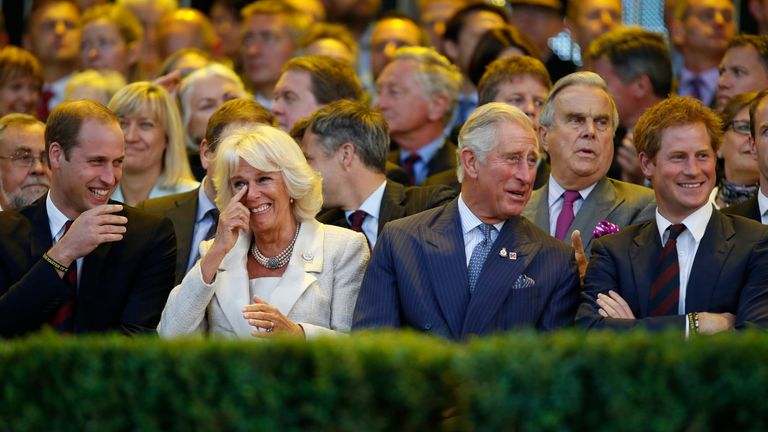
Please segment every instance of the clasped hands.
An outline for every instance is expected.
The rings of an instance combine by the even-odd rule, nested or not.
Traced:
[[[252,303],[242,308],[243,316],[254,329],[251,333],[252,336],[263,338],[270,338],[277,335],[288,335],[305,337],[303,329],[300,325],[293,322],[284,315],[275,307],[262,300],[257,296],[253,296]]]

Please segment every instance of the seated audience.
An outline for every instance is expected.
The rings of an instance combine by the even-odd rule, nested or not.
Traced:
[[[709,334],[728,330],[768,326],[768,228],[745,218],[722,214],[710,204],[709,197],[715,185],[716,152],[722,139],[721,119],[699,101],[688,97],[673,97],[658,104],[642,115],[635,129],[635,140],[644,174],[652,180],[657,206],[655,217],[647,222],[623,228],[620,232],[602,237],[594,242],[586,276],[582,300],[576,319],[578,324],[591,329],[628,329],[640,327],[652,330],[674,329],[687,335],[698,333]]]
[[[728,42],[728,47],[719,65],[719,78],[717,84],[716,106],[719,111],[723,109],[730,98],[742,93],[759,92],[768,88],[768,35],[743,35],[733,36]]]
[[[166,90],[160,86],[147,82],[135,82],[121,89],[110,101],[108,107],[120,118],[120,125],[125,137],[126,155],[123,168],[124,174],[112,198],[132,206],[143,200],[191,190],[200,185],[193,178],[183,143],[183,132],[177,106]]]
[[[304,55],[323,55],[335,58],[344,61],[353,66],[357,64],[359,52],[357,42],[351,32],[343,26],[338,24],[320,23],[316,23],[310,27],[307,33],[303,36],[298,45],[300,53]]]
[[[458,177],[461,182],[461,193],[457,199],[446,205],[388,223],[380,234],[362,284],[354,316],[353,328],[406,327],[456,340],[524,327],[551,330],[572,324],[578,300],[579,280],[572,249],[551,237],[520,215],[529,197],[538,154],[536,133],[526,115],[518,109],[501,103],[491,103],[479,107],[469,118],[460,132]]]
[[[176,233],[177,245],[176,284],[178,285],[186,274],[199,259],[199,245],[201,241],[211,239],[215,233],[219,212],[215,204],[216,190],[213,185],[216,151],[220,142],[235,129],[250,126],[261,123],[276,126],[276,120],[270,112],[256,102],[250,99],[235,99],[225,103],[215,111],[209,120],[205,135],[200,144],[199,162],[205,174],[200,187],[190,191],[147,200],[139,203],[137,208],[168,217],[173,222]]]
[[[717,156],[722,162],[722,175],[713,191],[714,203],[717,209],[722,209],[740,203],[756,196],[759,188],[759,175],[758,164],[752,154],[751,132],[749,112],[751,102],[757,96],[756,92],[736,95],[729,100],[720,112],[723,128],[723,139]]]
[[[106,106],[114,95],[126,85],[125,79],[122,74],[115,71],[106,70],[100,71],[90,69],[83,71],[74,73],[72,77],[67,83],[65,87],[64,100],[68,101],[82,99],[88,99],[99,103]]]
[[[44,79],[41,67],[35,56],[26,50],[11,45],[0,48],[0,117],[11,113],[36,114]]]
[[[538,49],[532,41],[516,27],[512,25],[502,27],[489,29],[479,38],[469,61],[467,75],[474,86],[478,86],[481,78],[486,72],[488,66],[494,61],[503,58],[513,56],[528,56],[540,60],[541,57]]]
[[[193,8],[180,8],[162,16],[156,26],[159,58],[165,58],[182,49],[189,48],[195,48],[210,54],[214,59],[218,58],[220,43],[208,17],[198,10]]]
[[[0,210],[20,209],[31,204],[47,193],[50,185],[51,172],[45,147],[44,132],[46,126],[31,115],[13,113],[0,118]]]
[[[365,234],[372,249],[375,245],[378,234],[387,222],[442,205],[453,199],[458,194],[452,189],[443,185],[428,187],[407,187],[388,179],[385,173],[389,143],[386,123],[381,114],[358,102],[340,99],[315,112],[310,118],[297,123],[291,135],[300,143],[309,164],[322,175],[324,211],[317,217],[320,222],[346,227]]]
[[[163,59],[159,53],[158,32],[157,26],[161,17],[177,9],[178,7],[178,0],[115,0],[118,5],[125,7],[133,12],[143,27],[142,38],[142,49],[140,59],[141,79],[147,80],[158,76],[158,71]]]
[[[140,23],[130,10],[120,6],[111,4],[106,4],[93,7],[85,11],[82,18],[82,39],[80,47],[80,68],[89,69],[114,71],[122,74],[126,81],[131,82],[139,79],[139,58],[141,54],[141,40],[143,31]]]
[[[349,230],[321,224],[314,219],[322,204],[320,178],[305,161],[298,146],[287,134],[271,126],[257,125],[233,132],[220,143],[216,158],[216,203],[221,212],[215,238],[201,245],[201,259],[170,294],[158,330],[161,336],[168,337],[201,331],[224,336],[268,338],[279,335],[290,335],[309,338],[350,330],[354,306],[362,277],[369,255],[364,236]]]
[[[117,116],[102,106],[90,101],[75,101],[61,103],[49,116],[45,132],[45,142],[52,173],[50,192],[45,197],[22,209],[0,211],[0,335],[7,337],[23,335],[50,326],[62,333],[124,332],[131,333],[154,330],[172,285],[176,250],[173,229],[170,221],[143,213],[108,200],[121,178],[124,144]]]

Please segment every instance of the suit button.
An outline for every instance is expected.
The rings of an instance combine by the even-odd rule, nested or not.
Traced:
[[[431,330],[432,326],[432,324],[430,323],[426,323],[424,326],[424,330],[428,331]]]

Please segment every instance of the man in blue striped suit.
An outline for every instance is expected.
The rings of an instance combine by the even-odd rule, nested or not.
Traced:
[[[478,108],[469,118],[459,134],[458,178],[461,183],[461,194],[457,199],[441,207],[388,223],[380,235],[364,278],[355,310],[353,328],[407,327],[456,340],[523,327],[550,330],[573,323],[578,298],[579,282],[572,248],[553,238],[520,215],[530,195],[538,157],[537,137],[528,117],[519,109],[500,103],[491,103]]]

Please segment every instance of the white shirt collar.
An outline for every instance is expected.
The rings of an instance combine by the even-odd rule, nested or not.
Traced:
[[[470,210],[463,199],[463,194],[459,194],[458,205],[463,235],[466,237],[468,233],[479,225],[484,223]],[[502,221],[493,225],[499,233],[500,233],[503,226],[506,221]]]
[[[757,197],[759,209],[761,217],[762,218],[768,210],[768,198],[763,192],[761,188],[758,192]]]
[[[551,207],[563,194],[566,190],[561,186],[550,173],[550,178],[548,184],[548,206]],[[586,200],[591,192],[596,186],[597,182],[587,187],[580,190],[579,191],[582,200]]]
[[[701,241],[713,212],[713,207],[708,201],[706,204],[691,214],[682,221],[686,228],[691,234],[697,243]],[[658,230],[663,243],[665,233],[668,227],[672,225],[672,223],[662,216],[657,207],[656,214],[656,221]]]
[[[386,185],[386,179],[377,189],[373,191],[360,206],[358,210],[364,211],[370,216],[377,220],[379,219],[381,203]],[[345,211],[345,216],[348,220],[350,214],[355,210]]]
[[[62,213],[55,205],[52,200],[49,192],[46,198],[46,208],[49,221],[49,225],[53,241],[57,242],[62,235],[63,237],[64,227],[69,220],[69,218]]]

